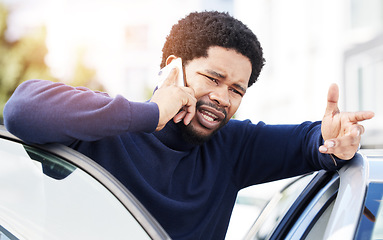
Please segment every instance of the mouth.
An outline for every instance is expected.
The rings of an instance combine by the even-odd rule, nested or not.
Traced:
[[[222,123],[226,118],[226,114],[224,110],[219,110],[213,107],[205,105],[203,105],[198,108],[197,113],[197,117],[200,124],[204,127],[208,129],[214,129],[220,126]]]

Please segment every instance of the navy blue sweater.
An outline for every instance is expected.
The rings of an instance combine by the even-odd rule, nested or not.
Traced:
[[[334,170],[335,166],[332,159],[327,155],[319,153],[318,149],[322,141],[319,122],[308,122],[298,125],[267,125],[262,122],[253,125],[250,121],[232,120],[207,142],[202,145],[192,145],[184,141],[177,126],[171,120],[162,131],[154,132],[158,122],[159,112],[156,104],[147,102],[141,103],[129,101],[120,96],[113,98],[104,93],[91,91],[85,88],[75,88],[63,84],[37,80],[31,80],[20,85],[6,105],[4,111],[4,123],[8,130],[25,141],[42,144],[53,142],[63,143],[85,154],[103,166],[122,182],[144,205],[174,239],[224,239],[234,203],[239,190],[247,186],[298,175],[321,169]],[[345,162],[338,160],[338,168]]]

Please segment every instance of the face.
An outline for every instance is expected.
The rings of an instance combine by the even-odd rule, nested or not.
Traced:
[[[230,50],[220,47],[212,47],[208,49],[208,56],[191,60],[185,67],[185,71],[187,86],[191,88],[195,91],[195,96],[197,100],[197,109],[196,114],[191,122],[185,129],[188,135],[198,142],[202,142],[206,140],[228,122],[231,117],[235,114],[247,89],[249,79],[251,74],[252,68],[250,60],[244,56],[231,49]]]

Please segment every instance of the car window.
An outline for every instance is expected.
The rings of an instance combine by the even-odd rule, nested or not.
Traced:
[[[365,206],[361,219],[356,236],[356,239],[383,239],[383,183],[379,182],[371,182],[368,186],[367,197],[366,195]]]
[[[3,227],[0,224],[0,240],[18,240],[18,239]]]
[[[118,199],[113,196],[103,185],[82,170],[58,157],[39,149],[3,139],[0,139],[0,190],[1,194],[0,201],[0,239],[114,239],[124,239],[128,237],[132,239],[151,239],[137,221],[121,203]]]
[[[287,231],[285,239],[301,239],[320,240],[324,238],[324,234],[332,211],[339,188],[339,184],[340,180],[338,174],[334,173],[328,182],[324,185],[319,187],[312,196],[309,197],[307,203],[300,203],[305,205],[304,209],[299,209],[293,210],[297,213],[297,219],[293,222],[293,226]]]
[[[305,239],[312,240],[316,240],[316,239],[320,240],[324,239],[324,236],[328,221],[329,221],[335,202],[335,197],[326,208],[325,206],[324,208],[325,210],[324,211],[319,217],[318,215],[318,219],[313,226],[305,238]]]
[[[268,239],[280,222],[288,210],[311,180],[315,174],[310,174],[301,177],[296,180],[292,183],[287,186],[281,191],[274,196],[266,206],[254,224],[245,238],[246,239],[258,240],[263,239]]]
[[[233,240],[242,239],[247,233],[252,226],[259,215],[274,195],[279,192],[290,183],[300,177],[294,177],[255,185],[239,190],[230,220],[228,229],[226,235],[225,240]]]

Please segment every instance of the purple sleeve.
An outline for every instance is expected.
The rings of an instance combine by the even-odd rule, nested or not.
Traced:
[[[5,106],[4,111],[4,124],[9,131],[18,137],[28,142],[43,144],[43,143],[58,142],[68,144],[77,139],[88,141],[92,141],[100,139],[104,137],[121,134],[125,132],[154,132],[157,126],[159,117],[159,111],[156,103],[146,102],[132,102],[119,95],[113,98],[104,93],[92,91],[83,87],[76,88],[61,83],[39,80],[29,80],[20,85],[16,90]]]

